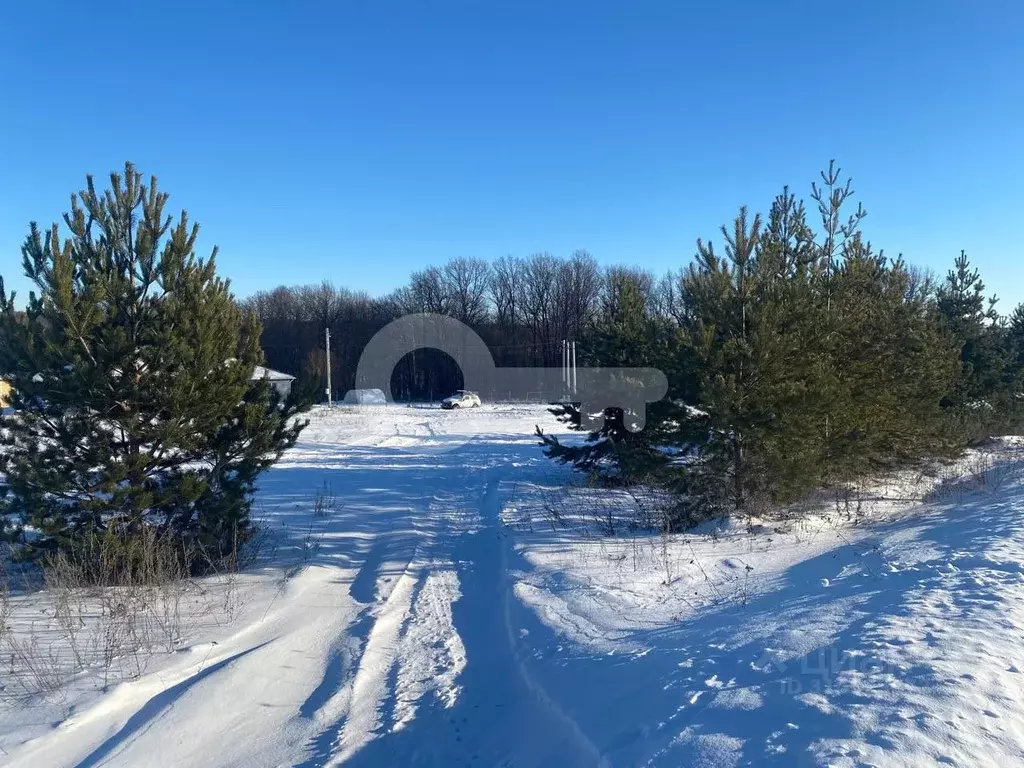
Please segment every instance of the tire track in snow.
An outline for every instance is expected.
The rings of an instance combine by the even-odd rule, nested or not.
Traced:
[[[391,567],[402,562],[386,559],[395,554],[392,549],[396,546],[392,540],[382,538],[376,542],[349,588],[351,596],[366,605],[332,654],[321,682],[300,708],[300,715],[319,722],[322,728],[311,744],[311,754],[302,766],[335,765],[333,755],[339,748],[348,755],[353,749],[346,749],[346,741],[356,749],[367,741],[379,723],[380,704],[385,695],[398,630],[407,614],[418,583],[418,555],[422,544],[416,541],[398,579],[383,582],[384,573],[399,570]],[[352,658],[357,660],[355,674],[350,676]],[[381,587],[385,582],[391,587],[385,592]]]
[[[352,694],[348,713],[341,730],[337,752],[325,765],[330,766],[339,765],[369,740],[382,722],[382,705],[388,693],[388,681],[391,668],[396,662],[395,652],[404,620],[411,607],[415,588],[419,579],[419,570],[411,561],[392,590],[372,626],[352,684]]]
[[[388,731],[397,731],[412,722],[423,698],[431,694],[448,708],[457,701],[459,688],[457,680],[466,663],[465,647],[454,627],[451,605],[461,596],[458,575],[449,567],[441,567],[435,562],[427,567],[411,611],[403,627],[398,654],[398,663],[392,667],[392,678],[389,682],[391,695],[388,699],[386,710]]]
[[[513,582],[508,570],[508,542],[503,536],[500,548],[500,572],[503,578],[503,615],[506,642],[522,683],[559,725],[582,759],[581,765],[592,765],[601,768],[610,768],[610,764],[571,716],[565,712],[530,673],[524,661],[516,651],[516,633],[513,627],[512,616],[513,605],[517,600],[512,586]],[[500,523],[499,480],[492,480],[489,484],[482,503],[482,514],[486,520]]]
[[[499,508],[500,474],[492,470],[486,471],[484,488],[479,487],[476,505],[479,515],[471,533],[452,531],[453,556],[461,595],[452,605],[453,633],[464,652],[466,666],[452,683],[458,686],[457,696],[420,699],[414,717],[402,722],[404,727],[380,734],[355,751],[336,755],[330,766],[347,759],[353,767],[410,766],[506,766],[556,765],[560,768],[606,768],[608,763],[576,722],[547,691],[529,668],[527,655],[533,648],[520,640],[518,620],[522,619],[531,629],[530,640],[555,641],[554,637],[516,598],[508,568],[508,544],[500,528]],[[420,599],[426,603],[432,597],[425,589]]]
[[[465,664],[465,652],[450,620],[450,604],[458,594],[458,579],[454,572],[448,571],[455,585],[446,590],[448,608],[442,608],[432,583],[445,578],[436,568],[449,562],[448,557],[431,555],[457,532],[452,532],[453,514],[463,507],[464,494],[435,489],[425,510],[410,510],[410,533],[384,534],[376,539],[350,586],[350,595],[365,606],[344,637],[338,639],[321,681],[302,706],[299,714],[318,723],[319,734],[313,738],[304,767],[335,765],[347,759],[374,738],[410,721],[420,699],[431,691],[452,700],[456,691],[454,680]],[[433,655],[447,654],[449,666],[427,681],[418,679],[410,686],[409,675],[416,676],[421,670],[405,670],[409,648],[402,649],[408,634],[417,622],[448,629],[443,647]],[[404,560],[401,575],[387,584],[386,574],[395,572]],[[454,521],[465,527],[461,519]]]
[[[399,683],[407,684],[401,677],[402,666],[407,660],[401,651],[401,645],[414,621],[423,620],[421,599],[426,587],[435,621],[444,615],[435,592],[436,574],[427,573],[430,557],[421,556],[422,542],[426,541],[433,547],[437,538],[423,531],[415,515],[412,519],[413,528],[421,536],[401,576],[388,595],[383,608],[377,613],[369,632],[352,685],[348,708],[339,736],[334,745],[335,753],[324,765],[333,766],[341,764],[382,731],[394,728],[396,711],[400,715],[399,725],[404,725],[413,715],[415,703],[428,691],[425,686],[413,700],[403,700],[400,710],[397,701]],[[427,518],[438,518],[439,532],[449,532],[451,522],[447,515],[452,506],[458,507],[458,495],[446,495],[441,500],[441,509],[437,510],[439,499],[436,493],[428,508]],[[449,643],[461,649],[461,642]],[[455,661],[457,651],[453,651],[451,662]]]

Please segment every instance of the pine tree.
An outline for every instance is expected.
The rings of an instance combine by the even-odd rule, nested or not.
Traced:
[[[1006,375],[1007,389],[1007,422],[1008,430],[1019,434],[1024,427],[1024,304],[1019,304],[1008,320],[1004,337],[1006,359],[1008,360]]]
[[[725,257],[716,256],[713,246],[699,241],[697,258],[687,271],[684,287],[687,316],[684,327],[699,362],[701,393],[698,407],[706,413],[707,431],[696,479],[695,496],[710,512],[744,510],[795,497],[821,479],[822,431],[826,392],[823,358],[823,304],[813,288],[823,269],[817,258],[803,208],[786,189],[774,201],[765,226],[757,216],[750,226],[743,208],[730,230],[722,228],[726,240]]]
[[[688,340],[699,362],[700,388],[699,408],[707,414],[708,441],[704,444],[702,461],[703,477],[721,479],[717,496],[735,511],[748,506],[751,478],[750,448],[755,440],[753,433],[771,417],[752,396],[757,379],[755,338],[752,329],[758,309],[755,296],[757,287],[755,254],[761,231],[760,214],[748,225],[746,208],[742,208],[734,222],[732,231],[723,226],[721,230],[726,242],[725,257],[718,256],[712,244],[698,240],[696,261],[687,269],[684,286],[688,307]],[[711,488],[702,488],[700,494],[709,508],[717,506]]]
[[[669,373],[670,397],[648,409],[648,428],[636,435],[627,430],[632,414],[608,412],[605,426],[581,445],[566,445],[539,432],[549,456],[616,477],[645,480],[670,464],[671,446],[688,446],[699,454],[673,486],[682,493],[681,516],[691,522],[708,515],[738,512],[750,515],[799,498],[816,487],[837,487],[865,474],[963,448],[965,439],[1024,424],[1024,305],[1006,322],[995,310],[995,298],[986,301],[980,275],[962,254],[943,283],[873,249],[859,231],[865,210],[843,213],[852,193],[850,181],[842,186],[834,163],[812,189],[823,231],[816,235],[807,224],[805,208],[785,189],[764,220],[743,209],[730,227],[723,227],[724,254],[700,240],[694,262],[665,284],[663,316],[648,311],[641,291],[613,291],[591,333],[589,365],[653,364]],[[562,420],[579,427],[578,406],[555,408]]]
[[[858,234],[851,240],[835,280],[830,353],[834,361],[835,384],[831,400],[832,431],[828,443],[827,461],[832,480],[845,480],[884,464],[914,459],[939,449],[943,417],[940,403],[953,382],[956,370],[954,351],[939,324],[930,284],[917,284],[901,258],[892,261],[874,250]]]
[[[756,451],[762,480],[759,492],[774,501],[792,500],[820,482],[823,476],[824,436],[823,427],[832,404],[827,353],[828,330],[827,303],[816,289],[827,269],[819,259],[813,233],[807,223],[805,208],[786,187],[774,200],[755,251],[755,311],[749,332],[756,351],[756,376],[751,396],[770,417],[759,431]]]
[[[1009,319],[1006,337],[1006,341],[1009,351],[1009,356],[1011,363],[1012,388],[1017,394],[1024,383],[1024,303],[1018,305]]]
[[[215,564],[228,557],[250,532],[249,509],[256,479],[295,441],[303,425],[295,417],[301,406],[295,397],[283,402],[264,381],[252,381],[254,367],[262,362],[259,324],[236,304],[227,281],[216,276],[216,248],[207,260],[194,255],[198,228],[182,213],[176,224],[164,213],[168,195],[158,191],[155,177],[148,186],[130,163],[123,175],[111,174],[111,188],[100,194],[90,176],[63,219],[71,235],[62,241],[58,224],[44,234],[33,222],[22,251],[24,272],[35,285],[21,319],[0,278],[0,369],[15,378],[14,416],[6,420],[0,441],[0,471],[8,482],[0,502],[1,532],[28,556],[71,547],[85,538],[111,533],[129,538],[146,528],[177,537],[192,561]]]
[[[643,276],[626,270],[613,270],[608,274],[606,290],[595,326],[590,330],[588,347],[582,350],[581,364],[593,367],[617,368],[650,367],[661,370],[669,380],[669,391],[664,399],[646,406],[643,430],[634,431],[638,414],[622,408],[606,408],[600,428],[589,432],[583,444],[567,444],[537,428],[547,456],[609,481],[624,483],[643,481],[665,484],[678,480],[668,468],[675,448],[683,448],[688,441],[686,400],[691,399],[693,390],[693,365],[681,347],[678,330],[653,311],[643,285]],[[554,405],[550,412],[572,429],[584,430],[579,402]],[[622,379],[617,385],[628,389],[634,382]]]
[[[978,270],[972,267],[966,253],[961,252],[938,292],[938,308],[945,328],[960,349],[961,371],[955,384],[944,403],[967,438],[985,437],[990,429],[997,428],[1006,400],[1010,362],[1008,345],[1005,340],[1006,329],[996,309],[997,300],[995,296],[985,299],[985,287]]]

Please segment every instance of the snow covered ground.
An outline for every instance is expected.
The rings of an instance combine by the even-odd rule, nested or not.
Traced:
[[[1014,443],[1005,442],[931,475],[907,473],[861,491],[859,504],[824,500],[801,521],[709,526],[697,532],[662,537],[630,530],[628,518],[659,513],[656,497],[596,494],[541,456],[533,425],[558,428],[542,407],[496,405],[467,411],[381,406],[321,408],[297,445],[262,482],[257,511],[270,535],[265,562],[235,580],[209,579],[172,648],[137,651],[114,666],[121,674],[105,687],[95,669],[46,694],[27,695],[19,659],[0,659],[0,764],[24,766],[455,766],[1024,765],[1024,483]],[[26,636],[54,620],[45,593],[14,597],[8,624]],[[41,660],[63,658],[62,637],[41,631],[32,646]],[[211,615],[222,594],[231,609]]]

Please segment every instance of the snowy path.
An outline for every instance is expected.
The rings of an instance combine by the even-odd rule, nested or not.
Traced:
[[[509,407],[454,414],[389,408],[320,412],[297,446],[263,482],[259,506],[280,545],[263,587],[237,622],[198,637],[143,675],[103,694],[0,716],[0,766],[91,766],[511,766],[1007,765],[1024,763],[1024,483],[1010,477],[998,491],[947,499],[890,522],[811,537],[785,549],[783,537],[687,543],[681,553],[692,565],[666,587],[656,568],[625,584],[626,539],[582,542],[563,532],[514,532],[502,523],[505,509],[524,503],[524,486],[558,482],[559,475],[541,455],[531,432],[544,411]],[[741,597],[694,603],[704,584],[692,568],[723,573],[754,562],[759,584]]]
[[[231,635],[185,649],[166,668],[120,686],[8,753],[16,765],[282,765],[327,766],[345,764],[399,764],[523,765],[522,726],[530,727],[536,763],[555,758],[563,765],[595,765],[596,750],[524,671],[518,660],[518,633],[510,623],[512,594],[499,518],[502,478],[547,469],[530,434],[538,410],[513,410],[505,415],[513,428],[501,433],[503,414],[455,414],[458,450],[448,450],[444,428],[453,423],[452,415],[396,410],[391,424],[360,420],[340,411],[320,419],[264,482],[260,501],[269,526],[280,526],[280,561],[296,563],[263,614]],[[317,494],[330,498],[326,515],[313,513]],[[463,446],[497,420],[498,432]]]
[[[512,617],[515,600],[507,567],[508,544],[498,524],[500,472],[492,472],[480,501],[484,527],[469,536],[455,549],[464,594],[455,607],[456,625],[460,630],[470,662],[460,682],[464,689],[451,709],[435,704],[401,732],[374,741],[350,763],[359,766],[412,765],[446,766],[453,765],[503,766],[522,765],[596,766],[602,763],[598,749],[528,672],[522,657],[528,648]]]

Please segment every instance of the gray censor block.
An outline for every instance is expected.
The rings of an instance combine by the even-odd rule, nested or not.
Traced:
[[[486,400],[505,396],[518,400],[580,403],[583,427],[594,430],[601,426],[606,408],[621,408],[627,415],[623,422],[630,431],[641,431],[645,425],[646,405],[664,398],[668,388],[667,377],[656,368],[579,368],[569,382],[561,369],[548,367],[496,367],[489,349],[480,337],[468,326],[453,318],[431,313],[420,313],[405,316],[394,321],[375,334],[362,353],[356,371],[356,388],[381,388],[389,401],[394,401],[390,383],[393,370],[402,357],[415,350],[429,348],[440,350],[453,358],[462,371],[465,389],[483,394]]]

